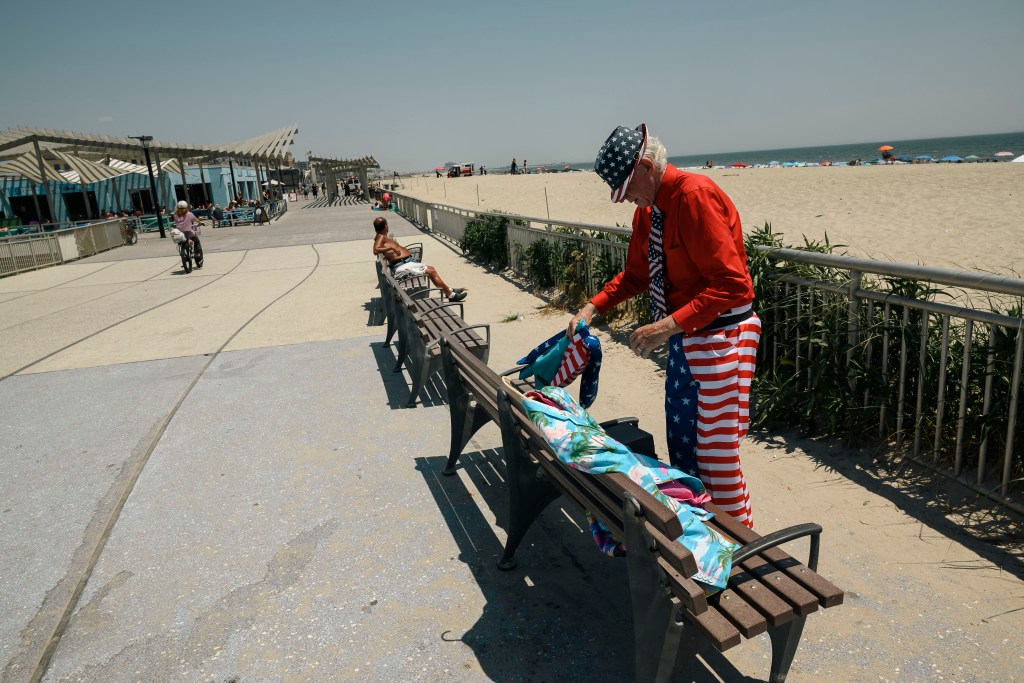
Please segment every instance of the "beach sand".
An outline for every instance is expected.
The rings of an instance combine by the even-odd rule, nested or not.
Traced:
[[[717,182],[735,202],[747,231],[769,222],[788,245],[799,246],[807,239],[845,245],[843,250],[852,255],[941,267],[972,268],[1007,274],[1024,273],[1024,164],[982,163],[843,167],[763,168],[697,170]],[[603,225],[630,225],[634,208],[631,204],[612,205],[607,187],[594,172],[477,176],[453,179],[428,177],[404,179],[401,191],[430,201],[475,210],[505,211],[529,216]]]

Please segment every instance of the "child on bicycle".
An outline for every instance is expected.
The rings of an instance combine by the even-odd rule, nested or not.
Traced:
[[[199,237],[201,233],[201,223],[195,215],[189,210],[188,203],[183,200],[178,202],[173,217],[175,223],[175,227],[186,235],[185,236],[193,242],[193,250],[197,270],[203,268],[203,253]]]

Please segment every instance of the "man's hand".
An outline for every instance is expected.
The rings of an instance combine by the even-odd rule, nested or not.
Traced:
[[[587,325],[590,325],[594,315],[598,312],[595,306],[588,302],[576,315],[571,321],[567,327],[566,332],[566,336],[571,339],[576,329],[577,324],[581,320],[585,320]]]
[[[652,352],[663,344],[673,335],[682,331],[670,315],[657,322],[643,326],[635,330],[630,337],[630,347],[635,354],[644,358],[649,357]]]

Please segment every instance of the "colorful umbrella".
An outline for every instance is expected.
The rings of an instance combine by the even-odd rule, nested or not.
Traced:
[[[747,168],[748,166],[747,164],[740,162],[735,162],[737,163],[732,163],[731,166],[735,168]]]
[[[877,151],[883,152],[892,150],[894,148],[890,145],[884,145],[879,148],[878,149]]]
[[[922,154],[915,157],[913,158],[918,159],[930,159],[934,158],[930,155]]]
[[[1013,153],[1008,151],[1001,151],[996,153],[992,156],[1000,157],[1011,156],[1013,156]]]
[[[940,162],[956,162],[963,161],[963,158],[955,155],[949,155],[939,159]]]

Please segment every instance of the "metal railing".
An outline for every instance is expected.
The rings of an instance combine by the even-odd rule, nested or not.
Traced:
[[[808,392],[813,391],[821,358],[846,367],[832,368],[847,378],[846,394],[857,399],[842,410],[875,413],[878,438],[921,463],[959,478],[970,487],[1022,512],[1024,508],[1012,499],[1024,477],[1021,384],[1024,335],[1019,299],[1014,313],[1011,301],[1006,312],[983,310],[962,300],[1024,297],[1024,279],[967,271],[934,268],[788,249],[772,249],[766,252],[775,261],[810,265],[829,277],[799,277],[780,268],[770,275],[776,292],[757,303],[764,326],[757,374],[786,375],[785,380]],[[543,239],[556,246],[563,265],[576,262],[575,280],[593,294],[624,265],[630,229],[476,211],[430,202],[393,192],[398,212],[416,224],[461,246],[470,220],[505,216],[511,269],[521,277],[530,276],[530,246]],[[957,302],[933,285],[958,288],[962,295]],[[634,304],[633,314],[640,318],[647,314],[644,304]],[[556,274],[554,285],[565,286],[564,268]],[[835,349],[837,337],[843,349]]]
[[[118,219],[33,234],[28,234],[0,240],[0,277],[56,265],[88,256],[120,246],[124,244],[123,223]]]
[[[397,205],[397,211],[411,221],[456,244],[462,244],[469,221],[488,217],[507,218],[507,244],[511,268],[519,277],[530,277],[530,248],[537,242],[546,241],[562,261],[570,257],[577,265],[574,280],[589,292],[596,293],[610,277],[621,270],[625,262],[629,236],[633,231],[628,228],[572,222],[555,219],[513,215],[483,211],[473,211],[454,206],[428,202],[395,193],[393,199]],[[554,284],[563,284],[564,279],[556,276]]]
[[[1024,292],[1024,279],[977,272],[936,268],[780,248],[758,247],[761,255],[778,262],[768,277],[774,282],[772,292],[757,303],[763,329],[758,373],[772,373],[809,397],[821,380],[820,362],[845,365],[847,386],[841,387],[850,404],[841,407],[865,424],[872,413],[877,417],[877,436],[917,461],[949,473],[976,490],[1018,510],[1024,510],[1010,495],[1019,491],[1024,467],[1020,429],[1022,360],[1024,356],[1024,321],[1020,305]],[[961,302],[979,298],[996,301],[1005,311],[986,310]],[[786,273],[796,264],[818,268],[818,278]],[[958,288],[955,293],[935,286]]]

